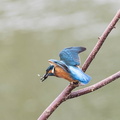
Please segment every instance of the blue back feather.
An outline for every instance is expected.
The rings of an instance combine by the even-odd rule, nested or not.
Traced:
[[[67,72],[69,72],[68,66],[62,61],[60,61],[53,59],[48,60],[50,61],[57,65],[63,69]]]

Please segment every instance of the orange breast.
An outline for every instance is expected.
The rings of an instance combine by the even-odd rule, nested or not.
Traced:
[[[69,81],[70,82],[76,82],[78,80],[74,80],[69,76],[71,75],[64,70],[58,66],[56,66],[55,69],[54,74],[58,77],[63,78]]]

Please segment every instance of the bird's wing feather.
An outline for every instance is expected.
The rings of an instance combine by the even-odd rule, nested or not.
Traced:
[[[78,55],[79,53],[84,51],[87,49],[83,47],[68,47],[70,48],[66,48],[62,50],[59,54],[60,60],[65,62],[67,65],[76,66],[80,65],[80,59]]]
[[[75,67],[71,66],[69,66],[70,72],[71,70],[70,74],[73,79],[76,80],[80,81],[82,84],[87,84],[91,79],[91,77],[83,72],[80,68]]]

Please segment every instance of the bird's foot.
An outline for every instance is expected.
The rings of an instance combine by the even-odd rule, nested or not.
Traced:
[[[75,86],[76,87],[77,87],[81,84],[78,82],[70,82],[70,84]]]

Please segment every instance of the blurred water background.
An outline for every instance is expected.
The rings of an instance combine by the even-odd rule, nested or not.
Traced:
[[[43,84],[37,74],[43,75],[45,71],[48,66],[48,59],[54,58],[55,59],[59,59],[58,54],[63,48],[73,46],[83,46],[87,48],[87,50],[81,54],[82,65],[85,60],[96,43],[99,37],[109,23],[120,7],[120,0],[51,0],[1,0],[0,3],[0,72],[0,120],[36,120],[39,116],[44,110],[59,94],[69,83],[65,80],[53,77],[49,77]],[[119,91],[120,79],[114,82],[99,90],[87,95],[67,101],[60,106],[52,115],[48,120],[89,120],[87,119],[96,120],[116,120],[120,119],[120,103],[119,105],[120,97]],[[120,22],[118,22],[116,28],[109,35],[109,36],[94,60],[86,72],[88,74],[92,76],[92,80],[87,86],[91,85],[99,81],[120,70]]]

